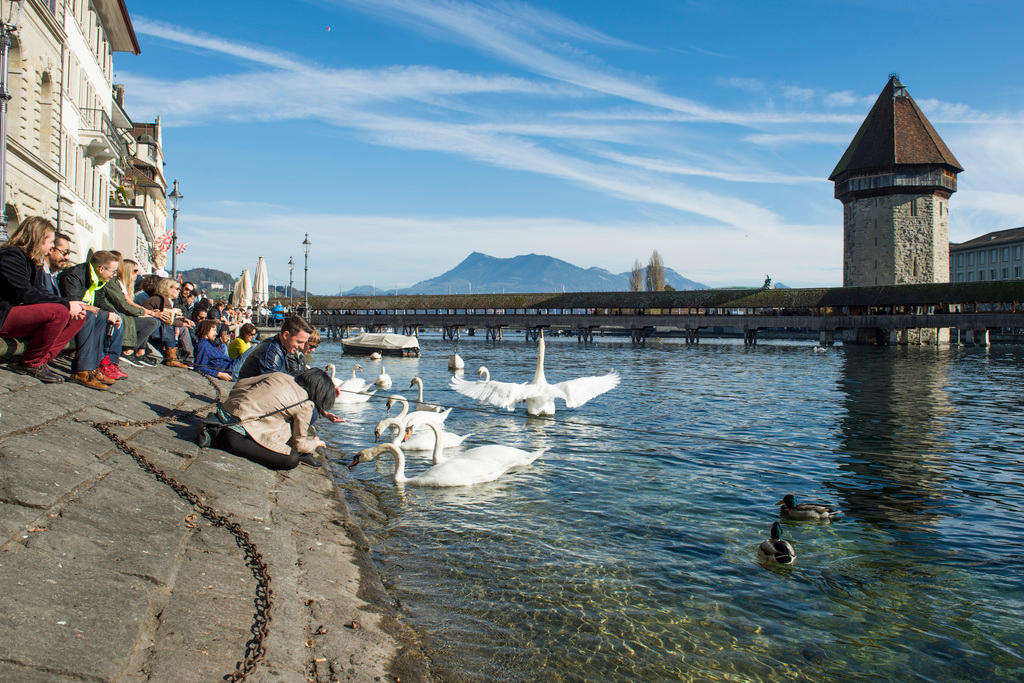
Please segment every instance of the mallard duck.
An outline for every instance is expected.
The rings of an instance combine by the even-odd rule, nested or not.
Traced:
[[[787,541],[781,539],[782,533],[781,524],[777,521],[772,524],[770,534],[770,538],[762,542],[758,547],[758,555],[759,559],[762,563],[769,564],[790,565],[794,563],[796,555],[793,546]]]
[[[785,518],[803,521],[830,521],[842,515],[841,511],[834,509],[827,505],[815,503],[804,503],[796,504],[793,494],[788,494],[775,504],[780,506],[780,515]]]

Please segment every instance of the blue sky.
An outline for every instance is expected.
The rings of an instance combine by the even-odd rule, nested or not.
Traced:
[[[178,267],[210,266],[236,274],[265,255],[272,282],[287,284],[289,255],[297,260],[296,283],[302,286],[302,234],[310,234],[310,289],[324,294],[372,283],[385,290],[437,275],[477,250],[500,258],[535,252],[621,273],[657,248],[670,268],[713,286],[760,284],[766,274],[793,287],[841,284],[842,208],[826,179],[889,77],[895,71],[965,168],[950,206],[950,238],[958,242],[989,231],[1024,225],[1024,82],[1019,37],[1024,5],[1017,2],[810,1],[785,3],[665,0],[524,3],[408,0],[254,0],[245,2],[128,3],[143,54],[115,56],[115,80],[126,84],[125,106],[134,120],[163,120],[167,178],[177,178],[185,198],[179,218],[179,239],[191,243]]]

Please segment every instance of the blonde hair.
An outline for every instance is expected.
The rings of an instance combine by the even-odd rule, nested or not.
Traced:
[[[134,270],[137,265],[135,261],[128,259],[123,259],[119,267],[118,277],[128,295],[129,300],[133,297],[135,292],[134,288],[135,280]]]
[[[170,300],[174,299],[171,290],[171,288],[178,283],[170,278],[163,278],[159,283],[155,289],[155,293]]]
[[[28,255],[37,265],[41,265],[45,256],[41,247],[46,238],[48,233],[56,233],[56,228],[50,220],[41,216],[32,216],[25,219],[11,235],[8,241],[1,246],[18,247]]]

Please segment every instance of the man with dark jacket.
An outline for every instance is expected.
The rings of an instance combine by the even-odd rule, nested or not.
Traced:
[[[108,251],[96,251],[84,263],[65,269],[57,278],[62,295],[68,299],[84,301],[88,312],[85,324],[76,336],[76,351],[72,364],[72,378],[77,382],[96,389],[105,389],[116,380],[128,376],[118,367],[123,345],[123,331],[121,318],[107,302],[102,289],[108,279],[116,276],[119,260],[116,255]]]
[[[295,360],[314,329],[304,320],[297,317],[290,317],[285,320],[279,333],[262,343],[248,355],[239,374],[240,379],[276,372],[296,374],[306,368]],[[294,357],[289,361],[290,356]]]

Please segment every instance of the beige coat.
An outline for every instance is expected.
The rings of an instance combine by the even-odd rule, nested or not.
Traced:
[[[278,372],[240,380],[231,391],[223,406],[225,410],[243,421],[240,425],[252,439],[269,450],[285,455],[294,453],[313,453],[315,437],[310,434],[309,425],[315,407],[304,389],[295,382],[292,376]],[[287,406],[291,407],[266,417],[260,417]]]

